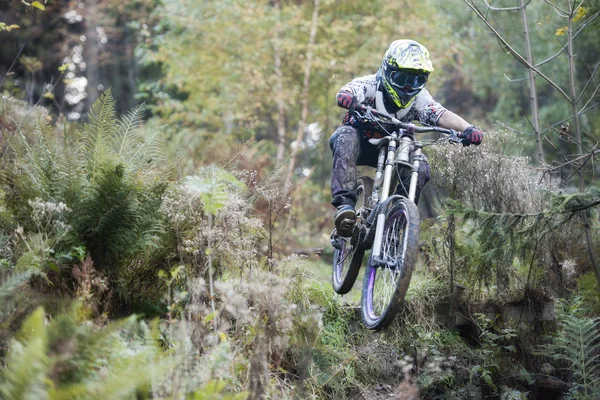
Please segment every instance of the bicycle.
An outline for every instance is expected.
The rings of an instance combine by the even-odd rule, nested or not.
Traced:
[[[452,143],[462,143],[462,133],[453,130],[405,123],[360,104],[354,111],[356,116],[380,125],[388,135],[377,139],[369,139],[370,143],[379,147],[379,155],[374,179],[364,176],[357,179],[357,220],[352,236],[348,238],[340,237],[334,229],[331,238],[331,243],[335,249],[333,262],[332,285],[337,294],[343,295],[351,290],[357,278],[366,251],[370,249],[361,295],[361,311],[363,323],[371,330],[382,330],[392,322],[400,308],[406,294],[417,257],[420,222],[419,211],[414,202],[417,186],[418,171],[422,156],[423,143],[414,139],[415,133],[435,132],[447,135],[447,140]],[[408,197],[395,194],[390,196],[390,188],[396,187],[396,183],[409,181]]]

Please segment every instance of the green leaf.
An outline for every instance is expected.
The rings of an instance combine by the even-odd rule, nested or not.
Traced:
[[[215,312],[209,314],[202,320],[206,323],[209,323],[211,321],[216,317],[217,313]]]
[[[41,10],[45,10],[45,6],[38,1],[33,1],[30,5]]]
[[[491,375],[486,373],[482,376],[486,384],[491,387],[494,392],[498,391],[496,386],[493,382]]]
[[[50,270],[51,270],[58,273],[60,270],[59,266],[54,262],[49,262],[48,266]]]
[[[180,273],[184,272],[185,268],[185,266],[183,265],[181,265],[171,271],[171,276],[172,278],[176,278]]]

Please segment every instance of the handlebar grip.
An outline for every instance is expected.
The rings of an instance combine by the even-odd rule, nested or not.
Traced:
[[[362,112],[364,112],[368,109],[363,104],[358,103],[354,105],[354,109],[357,111]]]
[[[368,112],[374,116],[382,118],[390,118],[389,116],[382,114],[374,108],[366,106],[363,104],[358,103],[354,105],[354,111],[358,111],[360,113],[365,114]]]

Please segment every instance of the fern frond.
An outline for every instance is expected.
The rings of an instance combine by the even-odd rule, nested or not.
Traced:
[[[147,170],[156,167],[164,159],[163,144],[164,136],[161,128],[152,128],[143,134],[142,141],[137,146],[133,147],[134,151],[129,158],[131,166],[135,169]]]
[[[560,328],[550,344],[543,346],[542,353],[556,360],[564,361],[569,367],[575,384],[570,393],[571,398],[594,399],[596,394],[600,394],[600,372],[598,363],[600,344],[600,333],[598,329],[599,319],[579,316],[581,303],[577,298],[571,306],[558,301],[557,315]]]
[[[115,143],[114,147],[118,156],[122,156],[127,150],[135,147],[136,143],[139,139],[139,135],[135,133],[141,126],[143,118],[143,105],[139,105],[131,110],[118,121],[118,128],[114,139]]]
[[[88,171],[93,178],[98,168],[104,164],[110,152],[110,143],[114,137],[117,128],[115,112],[115,102],[111,94],[110,89],[107,89],[93,105],[89,113],[89,123],[85,125],[83,139],[83,145],[88,166]]]
[[[24,272],[15,273],[11,274],[7,280],[3,282],[0,286],[0,304],[5,304],[6,299],[13,295],[15,290],[17,289],[26,282],[34,275],[34,271],[22,271]]]
[[[7,359],[7,367],[3,372],[0,387],[0,397],[6,399],[46,398],[47,388],[47,382],[46,377],[49,366],[49,360],[47,355],[48,339],[47,332],[44,325],[44,309],[39,308],[27,318],[21,330],[19,341],[15,341],[11,346]]]

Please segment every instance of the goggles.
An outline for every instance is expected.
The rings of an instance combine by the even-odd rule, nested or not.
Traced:
[[[428,74],[410,74],[400,71],[393,70],[389,72],[389,80],[392,85],[399,89],[404,91],[408,91],[421,90],[425,85],[428,79]],[[407,88],[408,90],[404,89]]]

